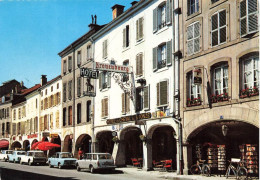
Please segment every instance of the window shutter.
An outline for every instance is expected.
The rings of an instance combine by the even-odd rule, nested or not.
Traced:
[[[257,0],[248,0],[248,30],[249,32],[247,33],[251,33],[254,32],[258,30],[258,20],[257,5]]]
[[[143,53],[142,53],[140,54],[139,55],[139,75],[143,75]]]
[[[219,12],[219,24],[220,30],[219,34],[220,32],[220,36],[219,43],[227,42],[226,41],[226,10],[222,10],[224,11]]]
[[[105,58],[105,41],[103,41],[102,44],[102,58]]]
[[[246,14],[247,16],[246,9],[246,0],[244,0],[240,2],[240,32],[241,36],[243,36],[247,34],[247,21]]]
[[[123,31],[123,46],[125,49],[126,45],[126,28],[124,28]]]
[[[149,85],[143,88],[144,94],[144,109],[149,109],[150,107],[149,108],[150,105],[149,100],[150,94],[149,96],[150,90],[150,86]]]
[[[139,73],[139,54],[137,54],[136,57],[136,74],[138,77]]]
[[[218,14],[216,14],[212,16],[211,19],[211,25],[212,29],[211,27],[212,33],[211,31],[212,40],[211,38],[212,46],[214,46],[218,44],[218,29],[217,31],[218,27]]]
[[[200,23],[198,22],[194,24],[194,38],[197,38],[195,39],[194,40],[194,52],[198,52],[200,49]]]
[[[140,40],[139,39],[139,20],[137,20],[136,23],[136,41]]]
[[[102,81],[103,73],[100,73],[99,76],[99,89],[102,90]]]
[[[166,22],[167,24],[171,24],[172,12],[171,0],[167,0],[166,5]]]
[[[80,96],[81,94],[81,78],[79,76],[77,79],[77,95]]]
[[[193,53],[193,40],[189,40],[192,39],[193,39],[193,25],[191,25],[187,27],[187,41],[188,39],[187,44],[187,54],[189,55]]]
[[[129,93],[127,93],[125,94],[126,100],[125,99],[126,103],[126,113],[129,113],[130,111],[130,97]]]
[[[60,104],[61,100],[61,93],[59,91],[58,96],[58,104]]]
[[[103,98],[101,101],[101,106],[102,108],[101,113],[101,117],[104,117],[105,112],[104,114],[105,111],[104,100]]]
[[[157,49],[159,48],[156,47],[154,48],[153,49],[153,71],[156,71],[157,69]]]
[[[143,39],[143,29],[144,25],[143,27],[143,21],[144,19],[143,18],[139,18],[139,39]]]
[[[157,83],[156,87],[157,91],[157,106],[161,105],[160,104],[160,90],[159,86],[160,88],[160,83]]]
[[[105,40],[105,57],[109,56],[108,55],[107,49],[108,47],[108,40]]]
[[[77,65],[79,66],[81,63],[81,53],[82,52],[78,51],[77,56]]]
[[[166,43],[167,57],[166,56],[167,60],[167,64],[168,66],[172,64],[172,40],[171,40]]]
[[[108,114],[108,98],[106,98],[105,101],[105,115],[107,118]]]
[[[168,82],[166,81],[162,81],[164,82],[160,82],[160,105],[164,105],[168,104]]]
[[[188,11],[188,15],[192,14],[191,13],[191,10],[190,12],[191,8],[191,2],[190,1],[192,0],[188,0],[187,7]]]
[[[140,111],[141,109],[141,89],[140,88],[136,88],[136,92],[135,96],[136,94],[136,99],[135,104],[136,102],[136,106],[135,109],[136,107],[136,112]]]
[[[126,96],[125,98],[125,93],[122,93],[121,98],[122,96],[122,114],[125,114],[126,112],[126,100],[125,102],[126,98],[125,100]]]
[[[107,86],[108,88],[111,87],[111,74],[107,72]]]
[[[156,7],[153,11],[153,32],[156,32],[158,29],[158,8]]]

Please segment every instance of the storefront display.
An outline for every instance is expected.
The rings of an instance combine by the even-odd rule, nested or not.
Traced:
[[[245,162],[245,166],[250,174],[258,174],[258,152],[257,148],[258,146],[254,144],[242,144],[244,145],[240,145],[239,147],[241,155],[241,160]]]
[[[215,168],[218,167],[218,159],[217,152],[217,148],[213,147],[211,147],[207,149],[208,163],[211,168]]]
[[[220,145],[216,146],[218,147],[218,170],[221,171],[225,171],[226,169],[226,149],[225,145]]]

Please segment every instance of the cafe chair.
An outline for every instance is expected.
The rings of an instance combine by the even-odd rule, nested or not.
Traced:
[[[160,162],[156,162],[154,159],[153,161],[153,167],[156,168],[163,168],[163,164]]]
[[[135,158],[131,158],[132,163],[134,167],[140,167],[140,162]]]
[[[169,169],[172,170],[172,160],[165,160],[165,163],[164,163],[163,167],[167,172]]]

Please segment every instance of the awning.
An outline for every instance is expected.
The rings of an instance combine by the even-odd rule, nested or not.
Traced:
[[[5,148],[9,146],[9,141],[7,140],[0,140],[0,148]]]
[[[44,151],[52,149],[56,147],[60,147],[60,145],[52,143],[45,141],[40,141],[34,144],[33,145],[31,148],[31,150],[36,149],[36,150],[40,150]]]

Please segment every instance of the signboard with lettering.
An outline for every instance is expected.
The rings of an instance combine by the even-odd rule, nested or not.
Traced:
[[[117,65],[104,63],[96,62],[96,69],[98,70],[109,71],[123,73],[129,73],[129,67],[127,66],[121,65]]]
[[[29,134],[31,135],[27,135],[27,137],[28,139],[33,138],[37,138],[38,136],[38,134]]]
[[[134,115],[121,117],[121,118],[109,119],[105,122],[108,124],[112,124],[124,122],[133,121],[138,121],[143,119],[147,119],[151,118],[151,113],[141,113],[143,114],[138,114]]]
[[[50,133],[48,132],[42,132],[42,137],[49,137],[50,135]]]
[[[50,138],[58,138],[59,135],[55,133],[51,134],[50,133]]]
[[[85,68],[80,68],[80,75],[81,77],[85,77],[89,78],[98,79],[98,71],[95,71],[91,69]]]
[[[97,93],[93,92],[84,91],[83,93],[85,96],[94,97],[97,95],[95,94]]]

